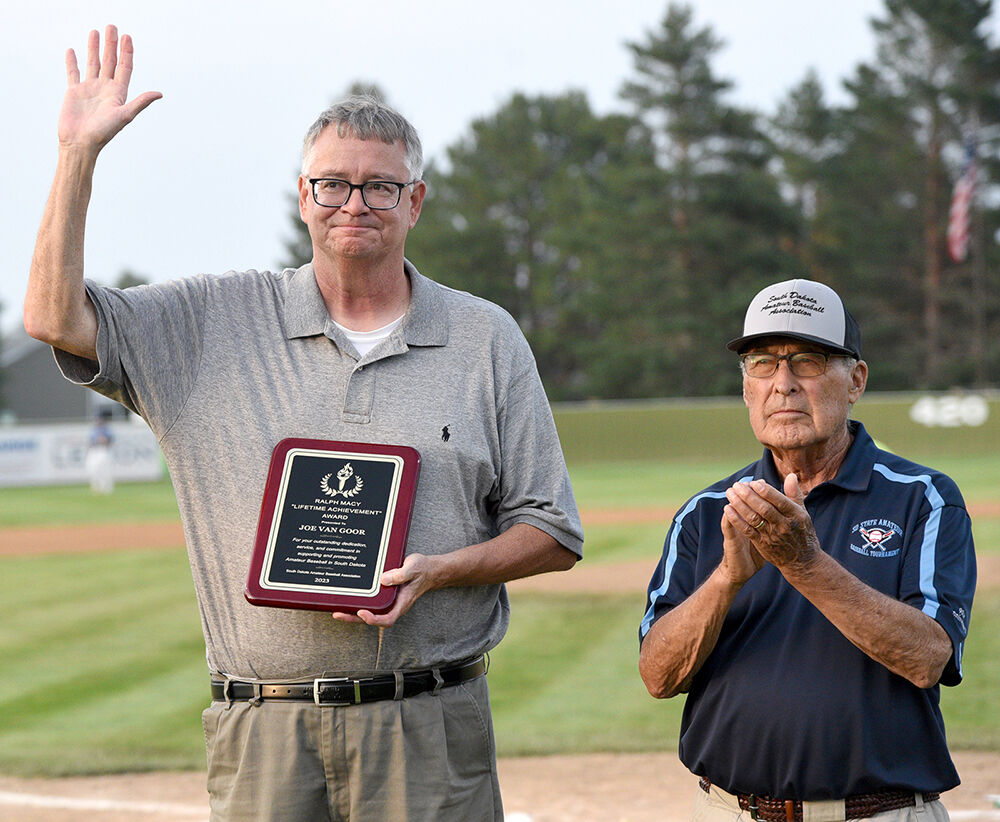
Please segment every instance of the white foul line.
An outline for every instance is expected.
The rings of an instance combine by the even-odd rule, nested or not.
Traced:
[[[53,808],[67,810],[162,814],[196,817],[206,819],[206,808],[173,803],[143,802],[103,799],[61,797],[0,791],[0,805],[45,808]]]
[[[175,816],[196,817],[206,819],[206,808],[182,804],[104,799],[63,797],[4,791],[0,791],[0,805],[96,812],[113,812],[157,814],[171,814]],[[525,813],[513,813],[506,816],[506,822],[532,822],[532,817]]]
[[[119,800],[60,797],[0,791],[0,805],[86,811],[165,814],[205,818],[205,808],[172,803],[123,801]],[[949,812],[949,816],[956,822],[972,822],[976,820],[1000,820],[1000,810],[958,810]],[[532,816],[522,813],[515,813],[507,816],[507,822],[531,822]]]

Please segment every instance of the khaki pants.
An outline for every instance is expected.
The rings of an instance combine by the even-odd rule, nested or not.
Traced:
[[[268,700],[255,707],[247,702],[213,702],[203,715],[208,761],[208,784],[212,822],[502,822],[503,815],[496,769],[495,748],[485,675],[465,683],[397,701],[388,700],[347,707],[317,706],[309,702]]]
[[[750,813],[740,808],[737,798],[713,785],[708,793],[697,786],[691,822],[750,822]],[[881,813],[868,818],[882,822],[949,822],[950,817],[943,803],[939,801],[924,803],[918,795],[916,806]],[[803,822],[843,822],[845,817],[843,800],[803,802]]]

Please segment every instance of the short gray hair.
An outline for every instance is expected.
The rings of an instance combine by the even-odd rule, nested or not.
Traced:
[[[423,153],[420,139],[414,127],[400,114],[375,97],[367,95],[353,95],[327,108],[309,128],[303,141],[302,160],[302,173],[306,174],[313,147],[320,134],[329,126],[335,126],[339,137],[352,136],[362,140],[379,140],[388,144],[402,142],[404,149],[404,161],[412,181],[421,179],[423,172]]]

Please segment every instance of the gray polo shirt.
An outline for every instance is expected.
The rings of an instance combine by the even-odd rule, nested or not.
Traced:
[[[386,630],[337,622],[328,613],[250,606],[243,593],[271,451],[282,438],[298,437],[409,445],[421,453],[421,469],[406,551],[437,555],[490,539],[518,522],[544,530],[571,551],[581,555],[582,531],[553,420],[529,346],[512,318],[495,304],[429,281],[406,262],[413,293],[405,320],[388,338],[362,358],[328,316],[311,265],[277,274],[254,271],[188,279],[122,290],[86,285],[98,315],[98,365],[57,350],[56,358],[66,378],[114,398],[142,416],[158,438],[169,468],[181,512],[211,670],[235,676],[272,679],[429,666],[486,652],[500,641],[509,623],[509,601],[503,585],[442,589],[423,595],[395,626]]]

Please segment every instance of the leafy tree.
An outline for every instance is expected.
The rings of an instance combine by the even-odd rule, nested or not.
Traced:
[[[296,195],[289,193],[287,199],[289,206],[289,235],[284,241],[284,254],[283,261],[279,263],[278,269],[297,268],[312,260],[312,248],[311,239],[306,226],[300,218],[298,206],[298,199]]]
[[[923,149],[920,227],[923,254],[922,283],[922,325],[927,384],[942,386],[949,382],[954,361],[961,358],[969,334],[961,326],[968,324],[968,307],[949,297],[966,290],[961,271],[947,265],[944,231],[951,188],[944,157],[948,147],[958,157],[966,128],[990,116],[1000,101],[994,92],[1000,76],[987,70],[997,60],[983,30],[991,8],[991,0],[886,0],[886,17],[873,23],[878,39],[878,68],[893,91],[906,101],[914,119],[913,137]]]
[[[493,115],[474,121],[468,134],[447,150],[447,169],[431,168],[425,176],[430,187],[420,222],[408,240],[408,255],[434,278],[499,303],[513,314],[531,343],[551,397],[560,398],[607,395],[609,378],[622,379],[605,361],[620,354],[629,342],[608,337],[607,316],[622,313],[634,294],[635,256],[626,239],[635,235],[627,226],[636,219],[652,163],[652,150],[645,130],[627,116],[594,116],[583,94],[571,92],[556,97],[515,95]],[[598,353],[594,340],[604,341]]]
[[[696,28],[689,6],[670,4],[658,30],[648,32],[644,43],[631,43],[637,77],[624,85],[622,94],[655,135],[658,164],[665,174],[665,184],[654,205],[655,257],[659,259],[660,287],[670,300],[670,310],[659,317],[668,332],[669,362],[665,363],[672,394],[730,393],[738,388],[738,374],[723,343],[738,332],[747,302],[767,282],[801,275],[803,267],[791,252],[800,229],[800,214],[783,199],[771,169],[776,149],[753,112],[729,104],[724,97],[732,83],[716,76],[710,62],[722,44],[709,28]]]
[[[149,280],[144,276],[129,268],[126,268],[121,271],[118,278],[114,284],[115,288],[123,289],[139,285],[148,284]]]
[[[827,165],[830,159],[843,149],[842,121],[839,112],[827,105],[822,86],[814,70],[809,70],[801,83],[790,90],[785,101],[780,104],[771,128],[778,150],[780,165],[778,175],[786,197],[802,216],[801,233],[795,245],[795,253],[804,264],[811,278],[821,280],[828,278],[821,258],[828,239],[820,233],[817,215],[825,212],[828,206]]]
[[[807,224],[796,250],[812,278],[828,283],[841,293],[864,329],[865,350],[873,369],[872,384],[884,387],[885,381],[906,383],[916,365],[914,358],[897,358],[896,351],[919,345],[921,329],[911,318],[920,311],[920,273],[923,254],[918,233],[921,149],[912,139],[913,120],[909,111],[875,72],[862,67],[847,85],[857,102],[850,110],[827,109],[816,84],[808,77],[782,104],[775,122],[782,151],[784,177],[791,190],[809,193],[797,200]]]
[[[975,274],[984,272],[984,252],[996,253],[992,242],[973,249],[973,264],[956,265],[947,257],[944,234],[953,182],[958,173],[962,143],[971,123],[997,122],[998,56],[981,30],[990,10],[989,0],[886,0],[884,18],[872,22],[878,39],[876,61],[860,65],[845,85],[853,101],[839,112],[824,109],[808,80],[791,93],[775,123],[784,150],[784,179],[799,187],[808,182],[815,194],[799,254],[815,275],[846,291],[866,333],[866,354],[871,357],[872,383],[880,388],[944,387],[985,381],[987,329],[998,313]],[[981,215],[982,229],[996,224],[997,215]],[[830,124],[825,139],[822,124]]]
[[[828,283],[842,292],[861,323],[874,386],[883,389],[986,384],[1000,372],[1000,256],[995,239],[1000,234],[1000,104],[1000,54],[984,31],[992,0],[885,0],[884,13],[874,23],[878,52],[844,83],[851,99],[843,106],[829,106],[815,73],[808,73],[789,93],[770,122],[726,100],[732,83],[716,74],[711,64],[722,44],[710,28],[696,25],[691,7],[674,3],[641,42],[629,43],[635,70],[620,91],[630,113],[598,116],[580,92],[532,97],[516,93],[492,114],[477,120],[424,175],[429,187],[421,221],[408,238],[407,254],[427,275],[506,306],[529,338],[552,399],[730,394],[739,389],[739,375],[723,343],[738,332],[748,298],[767,282],[804,275]],[[980,183],[970,260],[955,264],[946,255],[945,235],[951,191],[962,162],[961,143],[972,129],[980,136]],[[286,246],[289,265],[311,259],[311,243],[291,197],[293,228]],[[377,88],[355,84],[351,89],[384,95]]]

